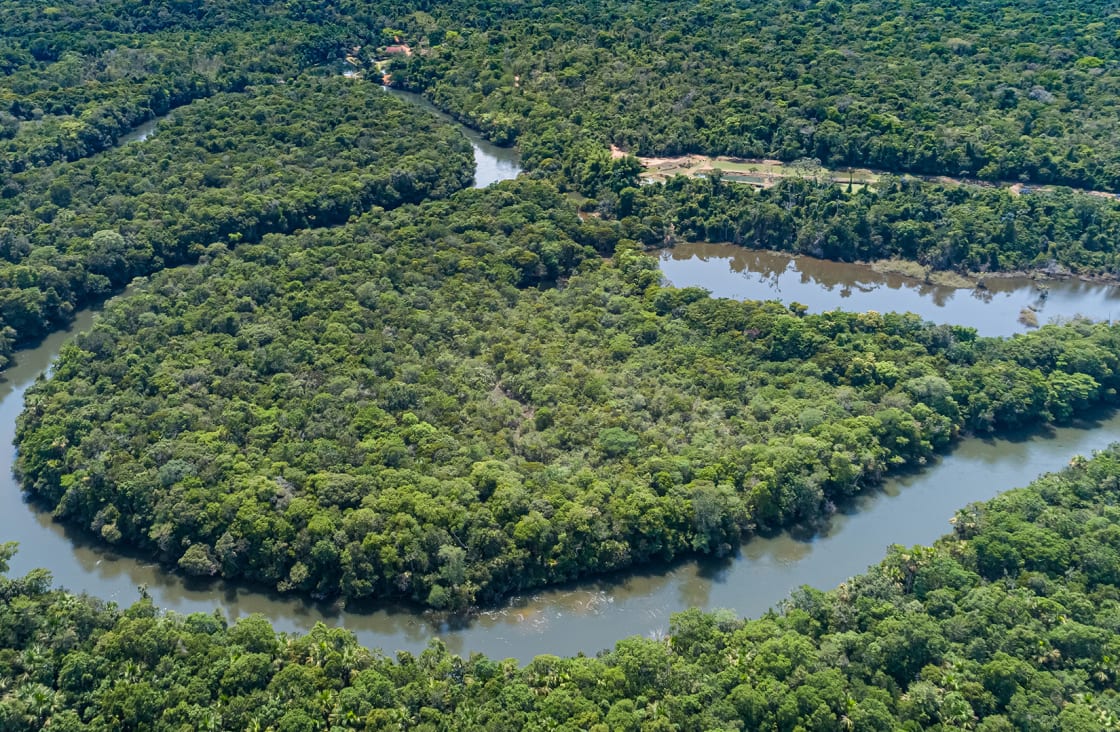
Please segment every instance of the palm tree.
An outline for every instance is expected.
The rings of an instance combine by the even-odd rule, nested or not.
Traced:
[[[52,713],[57,709],[56,700],[56,692],[40,683],[32,683],[24,685],[17,689],[14,695],[16,699],[23,707],[25,720],[34,727],[39,727],[43,726]]]

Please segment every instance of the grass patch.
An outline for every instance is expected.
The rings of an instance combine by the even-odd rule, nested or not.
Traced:
[[[870,267],[875,271],[882,274],[892,274],[904,276],[929,284],[959,289],[973,289],[978,285],[976,280],[954,271],[936,270],[914,261],[899,259],[887,259],[870,262]]]

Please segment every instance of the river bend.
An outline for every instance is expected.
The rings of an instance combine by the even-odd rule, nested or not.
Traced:
[[[382,607],[371,612],[349,612],[219,582],[191,582],[150,562],[123,555],[63,529],[47,515],[24,502],[12,475],[14,422],[22,408],[24,391],[45,372],[67,338],[93,324],[95,311],[81,312],[68,330],[52,334],[38,347],[21,351],[0,382],[0,539],[21,543],[11,569],[18,574],[39,566],[50,570],[60,586],[123,604],[136,600],[143,585],[158,606],[179,613],[218,611],[230,619],[261,612],[281,631],[304,632],[320,621],[352,630],[365,646],[419,652],[436,635],[458,654],[481,652],[495,658],[514,657],[523,662],[539,654],[592,654],[634,634],[658,635],[667,631],[670,614],[694,606],[706,609],[727,608],[742,616],[759,616],[803,583],[829,589],[881,559],[888,544],[928,543],[949,530],[948,518],[967,503],[990,498],[1002,489],[1024,485],[1044,472],[1062,468],[1071,457],[1105,447],[1118,434],[1120,416],[1108,413],[1073,426],[999,439],[968,440],[920,473],[894,478],[835,517],[825,534],[814,537],[781,536],[747,542],[737,557],[725,560],[692,560],[529,594],[465,620],[449,623],[440,615],[402,606]],[[475,185],[482,186],[518,174],[517,152],[493,146],[468,131],[478,163]],[[990,302],[967,302],[975,317],[988,318]],[[806,288],[828,291],[831,287],[808,276]],[[727,294],[709,279],[681,284],[702,284],[718,294]],[[680,249],[663,259],[663,267],[684,253]],[[938,295],[919,291],[919,300],[936,299]],[[391,90],[393,94],[417,102],[417,96]],[[674,283],[681,276],[667,271]],[[803,292],[794,299],[809,300]]]

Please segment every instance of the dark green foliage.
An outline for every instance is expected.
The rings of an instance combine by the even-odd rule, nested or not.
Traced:
[[[848,194],[838,185],[791,179],[765,190],[680,177],[661,185],[644,186],[633,198],[627,232],[653,248],[678,239],[736,243],[751,247],[791,251],[834,260],[855,261],[895,258],[917,261],[932,268],[985,272],[1063,269],[1094,274],[1120,275],[1120,264],[1115,243],[1120,239],[1120,204],[1113,200],[1060,190],[1018,195],[1005,189],[936,185],[905,178],[891,178],[870,189]]]
[[[128,283],[133,277],[192,260],[209,244],[257,241],[266,233],[337,224],[373,206],[388,208],[457,190],[468,182],[472,172],[469,146],[456,131],[370,85],[356,80],[303,78],[290,83],[253,87],[239,94],[221,94],[181,109],[159,124],[158,134],[143,143],[114,149],[92,159],[30,170],[12,177],[9,183],[19,194],[0,202],[0,322],[12,328],[20,341],[34,338],[67,321],[75,306],[101,298]]]
[[[316,596],[407,597],[437,606],[463,607],[517,590],[696,551],[726,553],[756,530],[813,521],[896,466],[920,465],[964,430],[986,432],[1063,418],[1116,396],[1120,329],[1080,322],[1005,341],[977,339],[971,330],[924,324],[914,316],[832,313],[807,317],[774,304],[712,300],[702,290],[659,288],[654,263],[626,242],[606,261],[587,243],[601,232],[602,222],[583,223],[550,185],[521,182],[386,213],[378,210],[345,227],[264,239],[192,269],[167,273],[109,308],[92,331],[64,349],[52,378],[31,389],[18,433],[21,473],[28,491],[54,508],[56,516],[193,572],[248,579]]]
[[[988,0],[964,4],[943,0],[849,2],[785,0],[758,2],[663,0],[651,3],[534,1],[513,4],[461,0],[440,4],[428,13],[400,14],[398,22],[413,42],[428,40],[432,53],[397,60],[392,67],[395,82],[420,90],[500,140],[520,139],[534,167],[569,171],[587,162],[554,143],[565,138],[614,143],[638,154],[723,154],[747,157],[816,158],[828,166],[863,165],[887,170],[1044,182],[1114,190],[1120,189],[1120,160],[1110,135],[1116,126],[1117,17],[1084,0]]]
[[[9,63],[0,80],[0,172],[7,173],[83,158],[111,148],[122,136],[138,124],[176,108],[222,91],[240,91],[253,84],[272,84],[278,79],[292,78],[304,68],[324,63],[299,54],[301,40],[316,31],[312,27],[266,21],[264,17],[244,17],[233,23],[214,22],[206,35],[200,36],[198,19],[186,20],[186,28],[173,21],[129,35],[121,28],[67,29],[61,16],[78,9],[73,4],[47,9],[15,0],[0,9],[0,26],[6,30],[0,42],[0,58],[7,57]],[[151,5],[130,9],[127,20],[137,20]],[[118,15],[105,24],[119,27]],[[13,195],[12,188],[4,188],[3,196]]]
[[[668,290],[640,248],[684,237],[730,240],[851,260],[895,255],[940,268],[991,270],[1058,265],[1115,275],[1116,204],[1060,191],[1037,196],[894,180],[853,195],[795,180],[759,194],[715,179],[639,189],[637,160],[610,157],[608,143],[636,152],[816,158],[827,164],[1120,189],[1116,145],[1117,15],[1083,0],[944,2],[507,2],[452,0],[424,10],[399,2],[10,0],[0,5],[0,354],[65,322],[74,308],[165,267],[202,258],[199,268],[162,273],[110,307],[93,330],[66,348],[52,376],[32,389],[18,429],[21,474],[30,493],[104,542],[133,546],[188,574],[246,579],[313,596],[402,597],[456,610],[519,589],[692,552],[726,553],[755,531],[815,521],[896,466],[919,465],[960,435],[1058,421],[1118,397],[1120,330],[1079,321],[1004,342],[890,313],[805,315],[803,308],[712,300],[701,289]],[[665,642],[629,638],[598,659],[540,657],[527,666],[453,657],[440,648],[390,661],[321,626],[304,639],[277,637],[260,617],[228,627],[215,616],[163,617],[146,601],[126,611],[50,590],[44,573],[0,581],[0,729],[480,729],[1083,730],[1115,727],[1119,616],[1116,451],[957,515],[956,533],[933,548],[892,549],[884,563],[832,592],[803,589],[782,612],[754,622],[685,612]],[[388,64],[393,83],[422,92],[501,143],[519,142],[534,180],[451,196],[469,177],[469,151],[457,135],[363,83],[300,76],[354,53],[366,61],[397,35],[417,50]],[[109,150],[128,128],[178,107],[145,145]],[[562,190],[583,191],[603,218],[580,222]]]
[[[1032,730],[1050,732],[1115,730],[1118,713],[1120,586],[1099,576],[1094,555],[1109,551],[1116,566],[1120,448],[1113,449],[960,513],[953,533],[931,547],[891,548],[882,564],[828,592],[802,587],[779,612],[746,622],[725,611],[707,615],[694,609],[674,616],[665,640],[627,638],[595,658],[540,656],[520,669],[515,662],[452,656],[437,640],[419,656],[399,652],[394,660],[360,647],[347,631],[318,626],[304,637],[277,636],[260,615],[229,625],[212,615],[162,616],[145,600],[126,610],[49,589],[45,575],[0,580],[0,672],[7,689],[0,701],[0,725],[10,730],[350,729],[501,730],[807,730]],[[1011,559],[1000,572],[989,572],[987,559],[998,544]],[[13,549],[0,546],[0,569]]]

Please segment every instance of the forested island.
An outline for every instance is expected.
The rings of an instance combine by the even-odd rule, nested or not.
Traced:
[[[658,248],[677,240],[731,242],[751,247],[793,252],[839,261],[870,261],[895,258],[919,263],[931,269],[986,274],[1015,272],[1082,273],[1114,281],[1120,265],[1115,243],[1120,237],[1120,206],[1111,200],[1065,190],[1023,195],[1005,189],[934,185],[903,177],[883,180],[874,187],[851,193],[839,185],[804,179],[789,179],[763,190],[720,180],[691,180],[680,176],[660,186],[643,186],[638,190],[624,190],[614,205],[628,232],[650,247]]]
[[[794,527],[810,532],[892,472],[920,468],[962,438],[1059,423],[1118,404],[1120,326],[1081,317],[1004,340],[898,313],[807,313],[803,305],[717,299],[701,289],[667,287],[647,252],[685,240],[727,242],[851,262],[893,258],[938,271],[1117,277],[1120,165],[1116,147],[1119,18],[1082,1],[686,3],[452,1],[438,4],[218,0],[7,3],[0,11],[0,367],[83,308],[124,290],[29,392],[17,426],[18,476],[31,502],[93,541],[157,561],[168,570],[343,604],[393,600],[463,614],[519,591],[695,555],[732,556],[744,540]],[[891,549],[883,563],[832,591],[805,588],[761,620],[692,611],[675,618],[665,639],[628,639],[596,658],[539,658],[528,665],[454,656],[437,644],[417,658],[362,649],[346,631],[320,628],[302,639],[277,635],[264,620],[164,615],[147,599],[127,609],[53,588],[45,572],[0,580],[0,729],[860,729],[1097,730],[1118,726],[1117,453],[1113,449],[956,516],[953,533],[931,548]],[[884,169],[876,183],[856,188],[804,175],[758,190],[714,175],[643,185],[638,155],[690,153]],[[456,128],[379,89],[379,82],[417,92],[499,144],[519,146],[525,171],[519,179],[472,191],[472,149]],[[915,178],[917,174],[1022,183],[1016,190]],[[129,130],[154,121],[154,136],[121,146]]]

